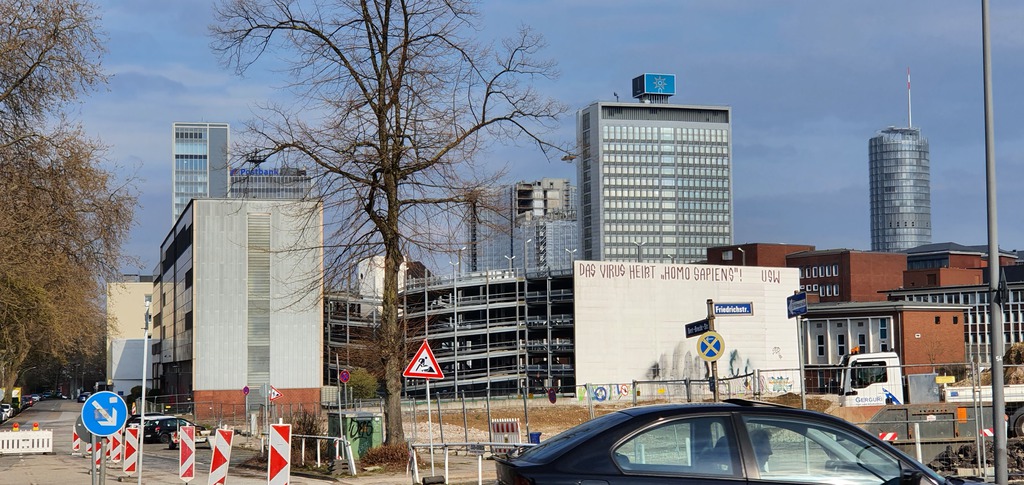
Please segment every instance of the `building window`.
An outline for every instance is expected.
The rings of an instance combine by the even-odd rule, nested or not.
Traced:
[[[817,354],[820,358],[825,356],[825,339],[824,335],[817,335]]]
[[[839,276],[838,271],[838,264],[833,264],[832,269],[832,274],[835,276]]]
[[[935,316],[934,319],[934,323],[936,324],[940,324],[940,316]]]
[[[839,356],[846,355],[846,342],[845,335],[839,334],[837,337],[837,351]]]
[[[956,325],[958,324],[958,320],[959,320],[958,316],[953,316],[953,324]]]

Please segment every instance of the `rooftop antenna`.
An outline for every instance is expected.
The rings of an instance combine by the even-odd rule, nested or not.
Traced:
[[[911,97],[911,78],[910,69],[908,65],[907,70],[907,87],[908,109],[908,128],[912,128],[912,120]]]
[[[617,92],[613,92],[614,97],[615,95],[616,102],[620,101],[619,100],[619,96]]]

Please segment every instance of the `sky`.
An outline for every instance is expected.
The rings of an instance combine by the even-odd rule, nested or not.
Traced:
[[[930,143],[933,241],[986,246],[987,232],[981,2],[954,0],[867,0],[855,2],[687,0],[491,0],[479,5],[477,40],[495,43],[525,24],[544,36],[547,44],[541,56],[558,61],[559,79],[537,84],[537,89],[571,107],[552,137],[563,144],[574,141],[575,111],[597,101],[630,100],[631,78],[648,71],[677,75],[673,104],[730,105],[733,119],[734,242],[810,244],[822,249],[870,250],[867,141],[888,126],[907,126],[907,67],[912,71],[912,121]],[[150,274],[159,258],[159,245],[171,227],[171,125],[177,121],[229,122],[233,139],[266,99],[284,100],[286,77],[264,64],[240,76],[221,65],[209,46],[208,26],[213,22],[210,0],[143,1],[133,0],[95,0],[108,41],[103,67],[112,76],[108,85],[83,99],[73,113],[90,133],[108,145],[109,168],[134,181],[141,197],[125,253],[139,259],[138,267],[124,267],[124,273]],[[1024,21],[1024,2],[991,0],[990,25],[999,246],[1006,250],[1024,249],[1024,192],[1019,178],[1024,171],[1024,37],[1018,28]],[[496,146],[484,156],[497,168],[508,168],[508,182],[554,177],[575,179],[574,165],[547,159],[525,142],[520,146]]]

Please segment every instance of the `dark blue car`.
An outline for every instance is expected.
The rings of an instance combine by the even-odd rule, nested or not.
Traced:
[[[756,482],[764,484],[823,483],[853,485],[943,485],[947,480],[871,434],[843,420],[825,414],[782,406],[730,399],[727,403],[658,405],[625,409],[590,420],[531,448],[518,448],[507,456],[496,456],[497,483],[501,485],[570,485],[680,484],[731,483],[738,485]]]

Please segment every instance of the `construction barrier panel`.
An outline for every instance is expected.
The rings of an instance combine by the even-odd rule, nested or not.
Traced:
[[[108,460],[113,463],[120,463],[122,459],[123,449],[123,438],[120,430],[109,437],[110,441],[108,456]]]
[[[188,482],[195,478],[195,426],[181,426],[177,432],[179,448],[179,476],[181,480]]]
[[[139,428],[126,428],[124,438],[124,451],[123,472],[130,477],[137,471],[139,434]]]
[[[291,424],[271,424],[270,441],[270,446],[268,464],[268,485],[286,485],[290,483],[291,433]]]
[[[494,442],[507,443],[522,443],[520,428],[520,422],[518,418],[498,418],[491,420],[490,425]],[[495,453],[506,453],[512,451],[515,447],[506,447],[495,446],[491,449]]]
[[[228,474],[228,464],[230,459],[233,436],[234,431],[229,429],[217,429],[213,437],[213,456],[211,461],[208,485],[224,485]]]
[[[11,431],[7,432],[0,432],[0,455],[11,454],[45,454],[53,452],[53,435],[52,431]]]
[[[73,429],[72,450],[72,455],[78,455],[81,449],[81,440],[76,430]]]

